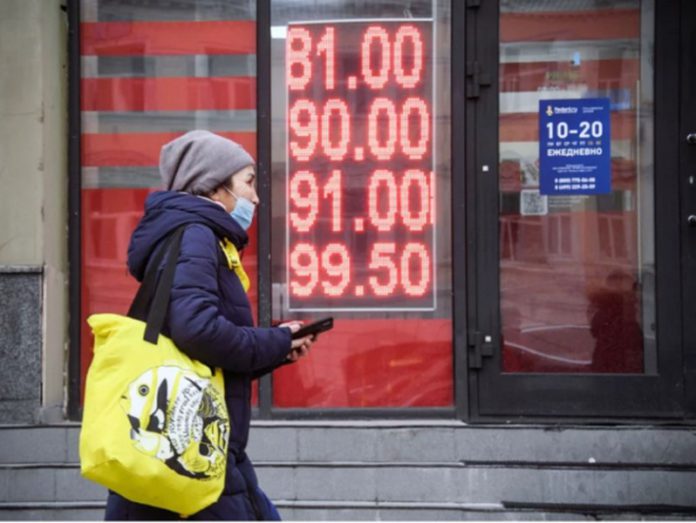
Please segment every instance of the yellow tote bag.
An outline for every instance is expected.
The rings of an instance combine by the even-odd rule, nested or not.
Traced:
[[[182,233],[182,228],[161,251],[166,251],[174,245],[159,285],[153,283],[161,255],[146,277],[128,316],[113,314],[96,314],[87,318],[95,336],[94,358],[87,374],[82,428],[80,435],[81,475],[118,493],[129,500],[169,510],[184,515],[192,515],[218,500],[224,486],[230,422],[224,399],[224,383],[221,369],[215,371],[179,351],[171,340],[159,333],[167,304]],[[140,315],[155,293],[146,322],[129,316]]]

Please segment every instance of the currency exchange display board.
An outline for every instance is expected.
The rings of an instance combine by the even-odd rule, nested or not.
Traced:
[[[287,206],[286,233],[288,309],[299,311],[399,311],[435,309],[436,224],[434,159],[432,21],[396,20],[327,21],[289,24],[286,37],[287,155]]]

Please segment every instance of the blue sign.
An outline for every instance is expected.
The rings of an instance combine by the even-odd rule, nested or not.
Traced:
[[[540,195],[586,195],[611,193],[611,159],[610,98],[593,98],[589,99],[555,100],[539,100]]]

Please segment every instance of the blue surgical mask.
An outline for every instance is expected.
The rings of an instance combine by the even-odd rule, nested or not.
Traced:
[[[246,198],[235,195],[229,188],[225,187],[225,188],[236,200],[236,204],[234,208],[230,213],[230,215],[244,230],[248,230],[252,223],[255,211],[255,204]]]

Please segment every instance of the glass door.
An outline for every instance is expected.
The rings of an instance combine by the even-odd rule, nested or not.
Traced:
[[[498,238],[496,243],[478,237],[483,248],[477,255],[477,270],[487,289],[477,299],[477,328],[470,339],[475,417],[498,416],[644,417],[680,415],[682,391],[680,348],[670,338],[675,319],[660,317],[658,286],[675,257],[658,246],[656,231],[660,222],[669,220],[670,209],[658,207],[667,199],[672,173],[659,159],[655,128],[660,118],[656,80],[662,64],[656,60],[656,8],[654,0],[623,0],[610,3],[598,0],[501,0],[498,5],[485,1],[475,15],[479,34],[496,33],[491,48],[497,49],[497,61],[476,57],[481,70],[493,72],[492,86],[471,105],[482,130],[476,142],[490,143],[471,164],[486,210],[475,218],[487,222],[484,234]],[[497,102],[496,118],[485,117],[479,107]]]

